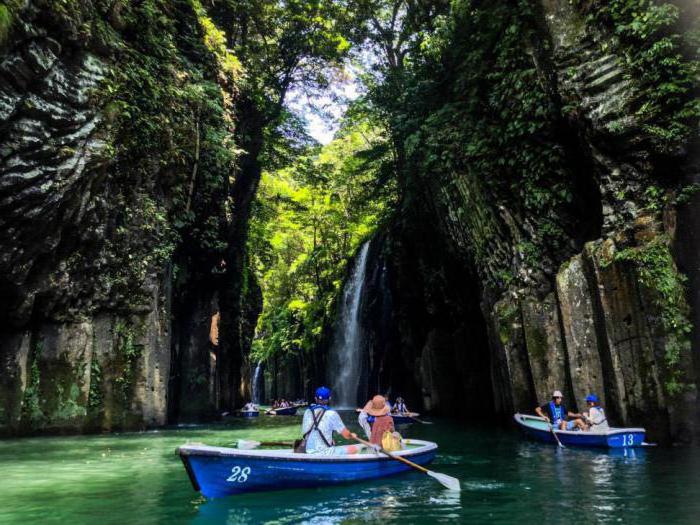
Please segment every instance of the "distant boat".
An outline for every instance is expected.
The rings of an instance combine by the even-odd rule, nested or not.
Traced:
[[[604,431],[577,431],[553,430],[561,443],[566,446],[617,448],[639,447],[647,445],[645,441],[645,428],[610,428]],[[516,422],[526,435],[540,441],[556,444],[556,440],[552,432],[551,426],[545,419],[538,416],[525,415],[517,413],[514,417]]]
[[[404,425],[414,423],[416,419],[421,414],[412,412],[408,412],[406,413],[390,414],[392,417],[395,425]]]
[[[267,410],[265,414],[272,415],[280,415],[291,416],[296,414],[298,407],[296,406],[287,407]]]
[[[391,416],[395,425],[405,425],[410,424],[415,422],[420,415],[419,413],[411,412],[404,413],[390,413]],[[362,410],[361,408],[357,408],[354,410],[359,414]],[[369,416],[368,421],[373,422],[373,416]]]
[[[290,450],[248,450],[192,444],[179,447],[176,451],[182,460],[193,487],[207,497],[214,498],[249,492],[314,487],[372,479],[403,473],[412,469],[405,464],[369,450],[359,454],[343,456],[297,453]],[[434,459],[438,448],[436,443],[412,439],[404,441],[408,448],[393,453],[425,466]]]

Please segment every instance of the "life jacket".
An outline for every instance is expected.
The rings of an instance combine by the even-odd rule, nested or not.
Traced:
[[[367,422],[371,424],[375,421],[377,417],[384,417],[391,416],[391,413],[387,413],[386,415],[380,416],[367,415]]]
[[[563,404],[561,404],[557,407],[554,401],[550,401],[549,404],[550,417],[552,424],[557,424],[562,421],[566,421],[566,410]]]

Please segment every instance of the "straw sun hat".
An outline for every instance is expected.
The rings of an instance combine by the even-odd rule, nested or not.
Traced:
[[[376,395],[365,405],[364,410],[367,413],[372,416],[384,416],[390,412],[389,406],[388,406],[384,397],[380,395]]]

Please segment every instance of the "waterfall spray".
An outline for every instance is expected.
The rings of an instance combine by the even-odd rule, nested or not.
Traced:
[[[362,332],[360,322],[360,312],[365,278],[369,241],[362,245],[357,257],[352,273],[344,288],[339,321],[334,338],[331,354],[329,376],[332,382],[333,396],[335,404],[342,407],[355,407],[357,402],[358,385],[361,369]]]
[[[264,382],[262,374],[263,368],[262,362],[258,362],[254,372],[252,384],[252,402],[259,406],[263,401],[263,396]]]

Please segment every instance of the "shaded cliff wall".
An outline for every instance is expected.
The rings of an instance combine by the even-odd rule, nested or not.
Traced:
[[[427,214],[417,211],[403,215],[374,237],[371,244],[362,313],[364,370],[360,383],[360,392],[368,398],[377,393],[404,397],[410,407],[448,415],[469,416],[473,418],[492,418],[494,414],[486,324],[480,309],[480,291],[478,279],[469,267],[461,264],[431,227]]]
[[[471,305],[453,299],[478,291],[488,335],[488,357],[446,370],[430,365],[442,385],[467,385],[486,362],[489,369],[491,392],[477,389],[476,399],[504,416],[532,409],[548,399],[553,388],[564,390],[572,408],[585,409],[583,398],[591,390],[602,396],[614,425],[647,425],[652,441],[688,440],[695,420],[697,377],[691,365],[699,347],[691,345],[692,326],[686,285],[693,305],[697,302],[696,247],[692,232],[697,210],[696,187],[687,185],[697,178],[697,46],[685,29],[698,26],[687,3],[679,8],[664,2],[637,5],[633,2],[513,2],[455,3],[453,27],[437,61],[428,61],[414,73],[422,81],[398,98],[400,117],[394,124],[396,133],[404,136],[407,159],[402,216],[409,210],[426,210],[421,227],[409,223],[406,235],[385,238],[387,250],[405,254],[393,264],[391,296],[372,299],[390,311],[390,330],[369,318],[373,338],[380,342],[391,329],[390,346],[411,349],[410,339],[443,341],[439,356],[454,366],[453,355],[467,363],[474,355],[473,341],[444,326],[444,315],[460,318],[466,332],[476,316]],[[422,263],[420,275],[427,276],[453,266],[463,270],[448,273],[443,314],[436,318],[428,314],[438,310],[429,296],[441,288],[417,278],[405,268]],[[422,356],[400,374],[408,378],[430,359],[429,346],[403,355]],[[429,376],[409,380],[413,393],[438,388]],[[397,301],[397,291],[421,303],[423,310]],[[452,403],[433,405],[426,400],[424,407],[447,411]],[[677,268],[691,269],[690,282]],[[438,253],[430,257],[416,257],[423,250]],[[414,334],[418,325],[431,335]]]
[[[0,47],[0,358],[2,369],[0,384],[0,432],[107,430],[165,424],[169,412],[213,411],[217,400],[208,383],[214,348],[210,340],[211,317],[217,311],[216,298],[225,225],[225,184],[235,156],[225,136],[232,130],[231,109],[234,77],[221,65],[226,52],[198,2],[36,1],[4,3]]]

